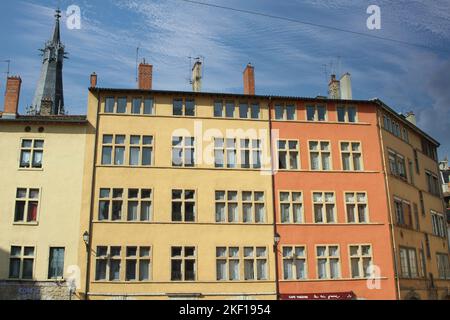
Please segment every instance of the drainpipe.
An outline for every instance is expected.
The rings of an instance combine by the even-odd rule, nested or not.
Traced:
[[[377,105],[377,120],[378,132],[380,144],[382,158],[383,176],[384,174],[386,192],[388,203],[389,216],[390,230],[391,239],[393,247],[393,256],[394,274],[396,285],[396,290],[397,300],[401,300],[400,289],[400,285],[398,268],[397,259],[397,249],[394,232],[394,223],[393,219],[392,210],[391,197],[389,191],[389,183],[388,179],[386,159],[384,149],[384,142],[382,132],[382,128],[379,121],[380,117]]]
[[[96,174],[97,156],[99,136],[98,129],[100,114],[100,106],[101,102],[99,90],[96,90],[98,103],[97,108],[96,115],[95,134],[93,168],[91,184],[91,198],[90,203],[89,226],[89,242],[87,245],[87,258],[86,271],[85,294],[85,300],[89,300],[89,294],[90,276],[91,272],[90,272],[92,248],[93,232],[94,201],[95,195]]]
[[[269,97],[268,109],[269,115],[269,129],[270,143],[271,165],[272,192],[273,214],[274,236],[278,234],[277,223],[276,208],[275,201],[276,203],[275,180],[275,175],[274,152],[272,129],[272,101],[272,97]],[[278,248],[278,244],[274,240],[275,268],[275,272],[276,280],[275,278],[276,290],[276,294],[277,300],[280,300],[279,277],[279,267]]]

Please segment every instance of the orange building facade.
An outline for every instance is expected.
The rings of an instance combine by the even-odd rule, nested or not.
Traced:
[[[276,231],[280,237],[278,249],[278,267],[279,291],[282,299],[312,299],[319,296],[323,297],[369,299],[396,299],[398,294],[396,290],[389,214],[377,117],[377,105],[369,102],[336,103],[328,101],[304,100],[289,102],[275,100],[272,104],[272,130],[278,133],[278,171],[274,176],[274,193],[276,213]],[[287,150],[286,162],[285,154],[282,150]],[[286,142],[289,148],[283,148]]]

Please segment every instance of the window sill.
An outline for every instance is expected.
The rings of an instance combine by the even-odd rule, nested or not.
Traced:
[[[39,226],[39,223],[37,222],[28,223],[24,222],[15,222],[14,221],[13,226],[25,226],[34,227]]]
[[[18,171],[27,172],[40,172],[44,171],[44,168],[19,168]]]
[[[382,223],[299,223],[295,224],[291,223],[280,223],[280,222],[276,224],[279,226],[290,226],[294,227],[305,226],[356,226],[376,226],[385,225]]]

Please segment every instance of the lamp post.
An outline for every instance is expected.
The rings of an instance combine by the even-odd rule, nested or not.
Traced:
[[[89,248],[90,236],[88,232],[86,231],[83,235],[83,240],[85,243],[87,249]]]
[[[275,278],[276,290],[276,299],[279,300],[280,298],[280,291],[278,278],[279,278],[278,251],[278,247],[281,240],[281,237],[279,233],[277,232],[275,232],[274,237],[274,241],[273,248],[275,256],[275,274],[276,280]]]

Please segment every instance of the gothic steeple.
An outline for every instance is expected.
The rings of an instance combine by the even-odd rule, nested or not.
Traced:
[[[63,62],[66,54],[64,45],[61,43],[60,28],[61,11],[57,8],[55,16],[55,24],[52,38],[46,42],[44,48],[40,50],[43,56],[42,67],[39,80],[37,84],[32,107],[42,115],[55,115],[64,114],[63,78]]]

